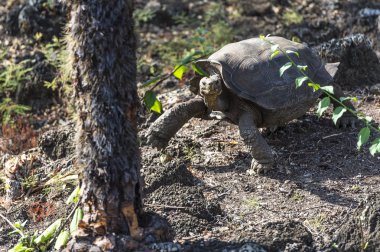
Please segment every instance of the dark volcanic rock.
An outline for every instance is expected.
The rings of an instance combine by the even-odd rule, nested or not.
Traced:
[[[302,223],[295,221],[285,221],[283,222],[276,222],[268,223],[263,226],[262,233],[257,239],[258,243],[265,245],[268,249],[268,251],[308,251],[312,252],[312,244],[313,240],[311,234]]]
[[[352,86],[370,86],[376,83],[380,82],[380,63],[375,52],[372,47],[372,43],[364,34],[356,34],[340,39],[334,39],[326,43],[323,43],[319,48],[320,56],[328,62],[340,62],[338,69],[334,77],[335,82],[343,87]]]
[[[54,36],[59,36],[62,32],[66,17],[66,8],[59,0],[31,0],[19,5],[15,5],[7,14],[6,21],[6,26],[8,33],[13,35],[20,34],[27,34],[33,36],[37,32],[41,32],[45,38],[49,39]]]
[[[272,4],[270,1],[264,0],[239,0],[241,1],[236,1],[239,9],[242,14],[247,16],[262,15],[267,13],[270,12]]]
[[[51,82],[54,78],[56,73],[56,68],[52,65],[44,61],[38,61],[32,66],[32,70],[28,74],[28,78],[25,82],[21,82],[17,90],[16,97],[16,101],[19,103],[28,105],[32,107],[33,109],[38,110],[49,107],[54,103],[54,99],[57,95],[57,92],[51,89],[44,87],[45,81]]]
[[[180,14],[187,13],[188,11],[188,3],[191,1],[181,0],[166,0],[162,1],[152,0],[148,2],[144,8],[145,10],[150,12],[154,14],[154,18],[150,22],[156,25],[165,27],[165,26],[174,24],[174,20],[173,17]]]
[[[48,131],[41,135],[38,141],[38,144],[42,151],[49,157],[54,160],[65,157],[73,153],[74,149],[74,144],[73,146],[74,138],[74,131],[72,126],[64,126],[64,127],[53,129]]]
[[[380,247],[380,195],[376,194],[372,194],[362,201],[353,214],[350,214],[346,222],[337,233],[335,238],[335,242],[340,250],[341,251],[377,251]]]

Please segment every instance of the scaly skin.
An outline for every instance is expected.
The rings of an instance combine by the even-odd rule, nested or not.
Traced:
[[[195,98],[185,102],[177,105],[167,111],[156,120],[150,127],[146,135],[147,137],[148,143],[157,148],[162,149],[166,147],[170,138],[172,138],[183,125],[193,117],[203,117],[207,115],[207,108],[202,98]]]
[[[252,111],[245,111],[240,114],[239,120],[239,126],[240,134],[244,141],[244,142],[248,147],[253,157],[251,164],[251,169],[247,172],[250,174],[259,173],[265,173],[272,169],[274,160],[271,149],[265,140],[256,126],[257,119]]]

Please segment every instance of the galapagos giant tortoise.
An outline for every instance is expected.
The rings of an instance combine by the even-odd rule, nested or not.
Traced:
[[[265,172],[272,168],[274,161],[272,151],[257,128],[279,126],[306,113],[315,102],[321,94],[321,90],[314,93],[312,88],[305,84],[296,89],[295,80],[301,74],[292,67],[280,76],[279,69],[289,60],[281,53],[270,59],[272,53],[270,45],[259,38],[253,38],[226,45],[207,59],[198,61],[197,64],[208,73],[208,77],[198,78],[199,82],[195,87],[197,97],[183,103],[179,104],[168,110],[151,125],[147,132],[148,143],[157,148],[164,148],[172,136],[192,117],[206,118],[213,111],[220,111],[234,123],[238,124],[241,136],[253,155],[251,166],[251,171],[258,173]],[[342,91],[333,83],[333,79],[319,58],[307,46],[279,37],[269,37],[272,42],[279,45],[283,50],[290,50],[298,52],[299,56],[291,54],[292,59],[299,65],[307,65],[307,75],[315,82],[322,86],[334,85],[334,96],[343,97]],[[346,113],[338,122],[338,126],[354,126],[355,118]]]

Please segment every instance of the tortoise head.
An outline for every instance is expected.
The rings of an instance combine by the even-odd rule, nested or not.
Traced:
[[[211,75],[208,77],[204,77],[200,80],[199,85],[199,92],[201,96],[206,97],[215,97],[221,94],[222,92],[222,82],[221,78],[218,73],[217,75],[216,73],[212,75]]]
[[[202,96],[207,107],[212,110],[216,110],[219,108],[218,103],[219,105],[218,99],[222,92],[224,83],[221,74],[221,64],[216,61],[208,59],[200,60],[196,61],[197,70],[194,78],[190,80],[191,90],[192,92]]]
[[[199,87],[199,93],[204,99],[204,101],[207,107],[212,110],[217,110],[218,106],[218,98],[219,96],[222,92],[222,80],[220,76],[221,75],[214,73],[216,74],[213,74],[208,77],[204,77],[200,80]]]

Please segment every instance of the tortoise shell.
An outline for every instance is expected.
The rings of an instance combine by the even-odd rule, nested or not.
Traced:
[[[291,67],[280,77],[279,69],[289,61],[286,56],[280,52],[272,60],[270,57],[272,53],[270,45],[259,38],[253,38],[229,44],[214,53],[207,59],[198,61],[195,63],[210,74],[216,73],[220,73],[225,84],[228,89],[238,96],[254,103],[262,108],[271,110],[289,107],[298,104],[316,99],[320,94],[320,92],[313,92],[312,88],[308,86],[306,81],[301,87],[296,88],[295,79],[302,76],[295,67]],[[295,62],[298,65],[308,65],[306,73],[316,84],[325,85],[332,83],[333,79],[327,71],[319,58],[311,49],[304,45],[279,37],[269,37],[268,39],[285,51],[291,50],[299,53],[299,58],[295,53],[288,54]]]

